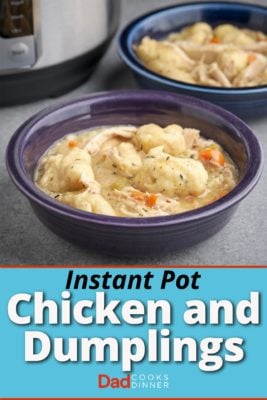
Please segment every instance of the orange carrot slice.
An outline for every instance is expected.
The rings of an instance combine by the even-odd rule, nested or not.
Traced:
[[[204,161],[210,161],[212,158],[212,149],[208,148],[201,150],[199,153],[200,158]]]
[[[146,206],[151,207],[151,208],[154,207],[157,201],[157,196],[154,194],[152,194],[148,195],[140,191],[135,191],[131,192],[131,197],[135,200],[142,202],[146,204]]]
[[[211,162],[218,165],[223,166],[225,162],[225,160],[224,156],[221,151],[220,151],[216,149],[207,148],[205,149],[204,149],[199,152],[199,156],[201,160],[207,162]]]
[[[157,201],[157,196],[154,194],[152,194],[148,196],[146,200],[146,205],[151,208],[155,206]]]
[[[216,36],[214,36],[210,41],[210,43],[215,44],[219,44],[220,43],[220,39]]]
[[[249,65],[253,63],[256,59],[257,58],[255,54],[251,53],[252,54],[248,54],[248,56],[247,61]]]
[[[71,148],[77,147],[78,143],[76,140],[71,140],[68,142],[68,146]]]

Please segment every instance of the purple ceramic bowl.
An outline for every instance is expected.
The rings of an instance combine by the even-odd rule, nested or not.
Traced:
[[[241,200],[248,195],[259,179],[262,169],[262,153],[258,140],[249,128],[239,119],[230,113],[205,101],[167,92],[138,90],[99,93],[44,110],[28,120],[15,132],[8,145],[6,157],[7,168],[11,178],[20,191],[28,198],[36,214],[43,224],[60,236],[69,241],[113,255],[138,256],[162,254],[190,246],[210,237],[218,231],[229,221]],[[200,129],[204,135],[217,141],[226,149],[239,168],[241,176],[240,183],[228,195],[209,205],[189,212],[165,217],[139,218],[125,218],[99,215],[78,210],[62,204],[46,195],[34,185],[33,176],[39,159],[52,144],[66,134],[92,127],[119,124],[143,124],[152,122],[162,125],[177,123],[183,126]]]

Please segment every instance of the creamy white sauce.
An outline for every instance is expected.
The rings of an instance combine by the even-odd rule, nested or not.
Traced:
[[[238,170],[230,158],[218,144],[201,136],[198,130],[182,127],[178,125],[170,125],[164,128],[154,124],[148,124],[139,127],[129,126],[105,127],[73,134],[67,135],[53,145],[40,160],[35,176],[36,185],[50,196],[67,205],[89,212],[124,217],[146,217],[167,215],[179,213],[207,205],[225,195],[235,187],[238,181]]]

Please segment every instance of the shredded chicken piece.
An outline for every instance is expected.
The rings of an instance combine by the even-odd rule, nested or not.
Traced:
[[[236,78],[234,81],[234,85],[238,87],[252,86],[257,85],[259,81],[260,82],[262,75],[266,69],[267,67],[267,58],[266,58],[262,56],[258,55],[255,61],[253,62],[249,65],[242,71],[240,73]]]
[[[200,46],[191,42],[185,41],[181,41],[183,42],[176,42],[175,44],[181,48],[190,58],[196,61],[203,62],[209,64],[216,61],[219,54],[223,53],[227,47],[228,46],[219,44],[215,46],[212,44],[206,44],[202,46]]]
[[[189,66],[193,67],[195,64],[195,63],[186,53],[183,49],[179,47],[179,46],[167,41],[162,41],[162,42],[165,46],[169,46],[186,64],[189,68]]]
[[[203,64],[199,64],[198,67],[192,72],[194,73],[196,78],[195,79],[199,81],[200,84],[205,85],[213,86],[230,87],[232,86],[231,83],[223,72],[222,72],[217,63],[213,62],[215,63],[213,63],[209,65]]]
[[[115,147],[111,149],[108,154],[109,159],[110,159],[115,167],[119,169],[123,176],[130,177],[134,176],[137,172],[142,166],[142,160],[139,154],[132,143],[123,142]]]
[[[191,128],[184,128],[183,132],[186,143],[186,146],[191,149],[196,143],[199,138],[200,132],[199,130]]]
[[[91,139],[85,144],[84,148],[89,154],[93,155],[97,154],[103,144],[108,140],[116,136],[121,137],[128,139],[130,139],[136,131],[136,127],[130,126],[116,126],[118,127],[104,129],[102,133],[95,136]]]
[[[209,68],[208,71],[209,75],[213,77],[216,81],[220,83],[222,87],[230,87],[232,86],[229,80],[219,67],[217,63],[212,63]]]
[[[209,76],[209,71],[206,64],[199,64],[193,71],[194,77],[197,82],[202,85],[215,86],[217,87],[221,85],[216,81],[216,80]]]
[[[247,35],[251,37],[255,42],[260,41],[265,41],[266,39],[266,35],[262,32],[249,29],[245,28],[243,28],[242,31],[243,32]]]
[[[265,40],[266,41],[261,41],[256,43],[248,44],[242,46],[242,49],[249,52],[253,52],[260,53],[266,56],[267,56],[267,41]]]

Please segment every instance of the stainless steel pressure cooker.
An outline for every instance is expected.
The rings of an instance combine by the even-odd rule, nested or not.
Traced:
[[[119,0],[0,0],[0,105],[14,104],[49,96],[57,96],[75,87],[87,78],[105,50],[115,31],[119,20]]]

